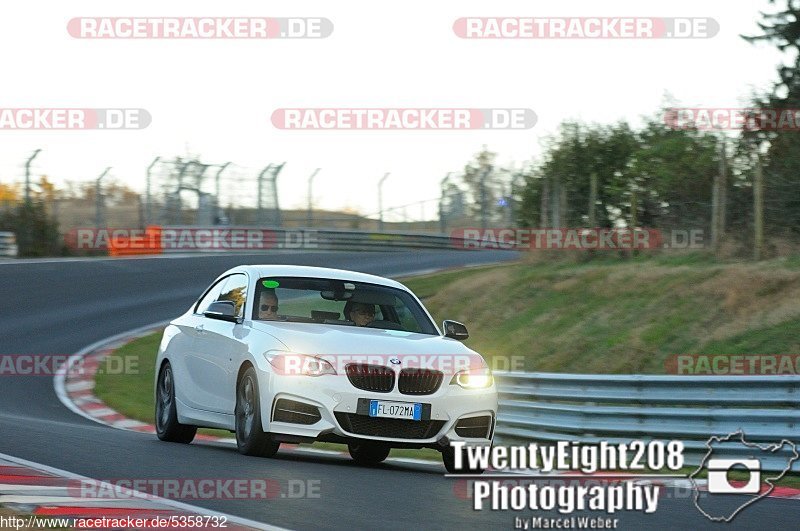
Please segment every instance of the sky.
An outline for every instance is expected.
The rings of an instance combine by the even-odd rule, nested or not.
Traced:
[[[402,3],[355,1],[225,1],[123,1],[19,2],[0,4],[0,38],[3,60],[0,108],[29,107],[144,108],[153,118],[146,129],[122,131],[0,131],[0,183],[21,182],[25,160],[34,149],[43,149],[33,164],[33,176],[45,174],[57,183],[93,180],[109,165],[112,178],[144,191],[145,170],[155,156],[196,155],[211,165],[230,161],[254,171],[274,162],[287,162],[278,182],[282,208],[306,208],[307,178],[318,167],[313,200],[316,208],[351,209],[368,215],[377,211],[377,183],[385,173],[384,202],[385,208],[437,198],[444,174],[461,169],[484,144],[497,153],[500,166],[534,159],[541,153],[543,140],[566,119],[609,124],[622,118],[634,124],[658,111],[668,94],[685,107],[734,107],[746,105],[752,93],[767,90],[773,84],[781,57],[773,46],[747,44],[738,35],[757,33],[758,10],[775,11],[766,0],[642,1],[616,0],[529,1],[411,0]],[[476,16],[612,16],[712,17],[721,25],[717,36],[707,39],[597,40],[473,40],[457,38],[452,28],[455,19]],[[66,30],[71,18],[94,16],[226,16],[325,17],[333,23],[333,33],[324,39],[210,40],[166,40],[74,39]],[[539,116],[536,126],[527,130],[395,131],[305,131],[276,129],[269,120],[275,108],[384,107],[530,108]],[[434,216],[432,204],[414,209],[412,216]],[[252,189],[234,190],[234,194],[253,195]]]

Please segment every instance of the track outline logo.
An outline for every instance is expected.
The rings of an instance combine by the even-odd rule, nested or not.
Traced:
[[[760,445],[756,443],[747,442],[743,431],[741,428],[723,437],[711,436],[705,445],[708,450],[695,471],[688,476],[695,492],[693,499],[694,506],[708,519],[715,522],[731,522],[742,510],[772,493],[775,488],[774,482],[780,481],[792,468],[793,463],[800,458],[796,445],[787,439],[782,439],[779,443]],[[789,459],[785,468],[778,476],[764,479],[770,488],[741,505],[728,516],[712,516],[702,509],[699,503],[700,491],[694,477],[705,469],[714,450],[711,446],[713,442],[719,443],[732,441],[737,436],[740,443],[747,447],[773,453],[787,445],[791,450],[793,455]],[[760,460],[755,459],[759,464],[758,470],[751,470],[751,479],[755,472],[761,473]],[[751,461],[735,459],[730,461],[738,462]],[[711,477],[711,470],[709,470],[709,486]],[[745,492],[738,488],[737,492]],[[729,460],[716,460],[720,462]]]

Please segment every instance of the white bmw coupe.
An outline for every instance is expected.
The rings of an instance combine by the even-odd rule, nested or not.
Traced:
[[[164,332],[156,362],[155,415],[159,440],[191,443],[198,427],[221,428],[235,432],[238,449],[242,454],[272,457],[282,443],[323,441],[347,443],[351,457],[362,465],[374,465],[386,459],[391,448],[433,448],[441,451],[447,471],[475,473],[479,470],[455,470],[452,440],[472,446],[491,446],[498,402],[492,373],[481,356],[460,343],[469,336],[463,324],[444,320],[442,334],[418,298],[406,287],[391,279],[343,270],[297,266],[265,265],[236,267],[222,274],[184,314],[172,321]]]

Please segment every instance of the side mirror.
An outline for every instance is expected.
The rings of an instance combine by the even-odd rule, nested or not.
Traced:
[[[468,339],[469,335],[468,331],[465,325],[459,322],[448,320],[443,321],[443,326],[444,332],[446,337],[454,339],[461,341]]]
[[[208,308],[204,311],[203,315],[208,318],[226,321],[236,323],[240,322],[235,313],[236,309],[234,301],[216,301],[211,303]]]

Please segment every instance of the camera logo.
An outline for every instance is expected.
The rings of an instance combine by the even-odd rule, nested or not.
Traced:
[[[800,457],[795,444],[786,438],[775,444],[759,444],[747,441],[742,429],[724,436],[712,436],[705,444],[707,451],[696,470],[688,476],[693,485],[695,507],[710,520],[716,522],[730,522],[745,508],[772,493],[776,484],[791,470]],[[702,489],[701,480],[696,479],[702,472],[707,472],[707,489]],[[732,471],[740,473],[740,477],[733,481],[729,479]],[[741,500],[732,511],[730,500]],[[701,490],[705,490],[701,506]]]
[[[715,494],[758,494],[760,490],[761,464],[758,459],[710,459],[707,464],[708,472],[708,492]],[[730,483],[727,476],[729,471],[737,466],[744,467],[750,474],[748,482],[741,486],[737,486]]]

